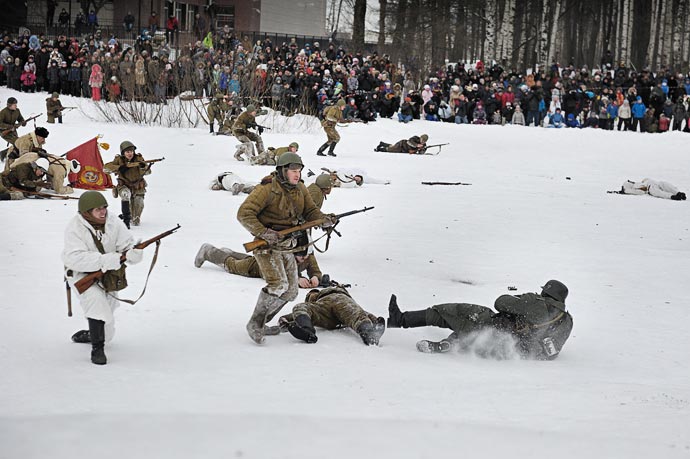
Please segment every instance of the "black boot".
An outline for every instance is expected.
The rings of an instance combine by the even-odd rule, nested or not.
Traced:
[[[210,131],[209,131],[212,135],[214,132],[214,124],[212,123],[210,123]]]
[[[427,326],[426,314],[427,310],[401,312],[397,304],[397,297],[393,294],[391,297],[389,304],[389,317],[387,323],[387,328],[411,328]]]
[[[328,143],[324,143],[318,150],[316,154],[319,156],[326,156],[324,153],[324,152],[329,146],[329,144]]]
[[[380,142],[378,146],[376,147],[375,151],[381,152],[385,152],[389,151],[386,149],[391,145],[389,144],[384,142]]]
[[[310,317],[301,313],[295,317],[294,321],[288,324],[288,332],[294,337],[308,343],[316,343],[318,339]]]
[[[104,321],[88,318],[89,330],[92,344],[91,359],[92,363],[99,365],[105,365],[107,361],[104,351],[105,334],[104,327],[105,323]]]
[[[7,156],[7,155],[9,148],[0,151],[0,161],[2,161],[4,162]]]
[[[328,156],[332,156],[334,157],[338,156],[334,153],[334,150],[336,146],[336,142],[332,142],[334,143],[331,143],[329,148],[328,155]]]
[[[73,334],[71,338],[73,342],[78,343],[91,343],[90,333],[89,330],[80,330]]]
[[[122,214],[118,216],[124,223],[129,230],[130,228],[131,217],[130,202],[128,201],[121,201],[121,206]]]

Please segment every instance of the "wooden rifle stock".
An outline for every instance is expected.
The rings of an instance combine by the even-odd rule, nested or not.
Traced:
[[[22,123],[17,124],[16,124],[11,128],[2,131],[2,136],[7,136],[10,132],[14,131],[24,123],[28,123],[28,122],[36,119],[42,115],[42,113],[39,113],[39,114],[24,120]]]
[[[297,226],[284,229],[277,232],[280,236],[286,236],[295,232],[301,231],[321,225],[327,221],[326,219],[317,219],[317,220],[306,222]],[[269,245],[264,239],[258,239],[244,244],[243,245],[246,252],[250,252],[256,249]],[[371,207],[364,207],[363,209],[346,212],[335,216],[336,220],[355,214],[365,212],[374,208],[373,206]]]
[[[74,285],[80,295],[89,288],[105,274],[101,271],[96,271],[88,274],[74,284]],[[137,244],[132,248],[136,249],[144,249],[149,245],[162,239],[170,235],[179,229],[181,225],[177,224],[175,228],[164,232],[150,239]],[[126,252],[120,255],[120,263],[124,263],[126,260]]]

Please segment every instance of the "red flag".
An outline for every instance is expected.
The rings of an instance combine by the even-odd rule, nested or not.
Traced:
[[[69,160],[77,160],[80,164],[80,170],[76,173],[70,172],[68,176],[68,180],[73,187],[94,190],[103,190],[106,188],[112,188],[113,184],[110,175],[103,171],[104,164],[100,152],[98,144],[98,137],[96,137],[67,152],[65,157]]]

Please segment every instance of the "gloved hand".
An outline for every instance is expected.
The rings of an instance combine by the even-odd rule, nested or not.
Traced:
[[[25,127],[27,124],[26,120],[25,122],[24,120],[21,124],[22,127]]]
[[[119,174],[121,175],[126,173],[128,169],[128,166],[122,165],[124,166],[120,166],[118,169]]]
[[[46,150],[42,149],[39,148],[36,152],[39,157],[42,158],[48,158],[48,154]]]
[[[278,243],[282,238],[282,236],[276,231],[269,228],[267,228],[259,237],[264,240],[270,245],[272,245]]]
[[[264,131],[264,128],[261,126],[257,126],[257,128],[259,135],[262,135]]]
[[[143,258],[143,249],[138,249],[132,248],[126,252],[126,261],[130,264],[135,264],[140,262]]]
[[[336,215],[334,214],[327,214],[325,217],[325,221],[321,226],[322,230],[323,229],[329,228],[335,226],[338,222],[339,221]]]

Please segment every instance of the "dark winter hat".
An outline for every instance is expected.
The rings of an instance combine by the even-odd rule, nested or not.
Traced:
[[[47,138],[49,134],[49,132],[46,128],[42,127],[39,127],[35,129],[35,135],[43,138]]]
[[[8,106],[19,103],[18,102],[17,99],[13,97],[9,97],[7,101],[7,104]]]
[[[102,207],[109,207],[105,198],[100,192],[96,191],[86,191],[80,196],[78,204],[78,209],[79,213],[83,213],[88,212],[94,209]]]
[[[542,288],[542,296],[547,296],[564,303],[568,295],[568,288],[564,284],[557,280],[549,280]]]

